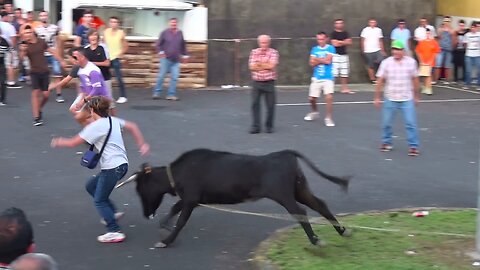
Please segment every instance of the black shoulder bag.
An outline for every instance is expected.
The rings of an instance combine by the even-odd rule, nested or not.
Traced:
[[[109,131],[101,149],[99,153],[94,152],[94,143],[90,146],[89,150],[86,151],[82,157],[81,161],[81,165],[90,169],[94,169],[97,165],[105,148],[110,136],[112,129],[112,121],[110,115],[109,118],[109,122],[110,126]]]

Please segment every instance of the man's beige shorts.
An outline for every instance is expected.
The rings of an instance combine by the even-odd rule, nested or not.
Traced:
[[[323,91],[324,96],[325,95],[334,93],[334,81],[330,80],[317,80],[316,78],[312,78],[309,90],[309,96],[319,98]]]

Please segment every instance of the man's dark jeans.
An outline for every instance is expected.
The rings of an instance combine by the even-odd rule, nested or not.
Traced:
[[[252,113],[253,119],[252,128],[260,129],[261,123],[260,125],[261,119],[260,114],[261,112],[260,105],[260,101],[262,94],[264,97],[267,110],[267,119],[265,124],[267,128],[273,128],[274,117],[275,105],[276,101],[275,84],[274,79],[269,81],[253,81],[252,98]]]

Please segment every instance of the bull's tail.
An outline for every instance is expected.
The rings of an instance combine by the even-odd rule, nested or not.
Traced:
[[[289,152],[302,160],[314,171],[321,176],[334,183],[340,186],[341,186],[342,190],[346,192],[348,191],[348,187],[350,180],[353,176],[339,177],[330,175],[323,172],[315,166],[315,164],[302,154],[296,151],[292,150],[286,150]]]

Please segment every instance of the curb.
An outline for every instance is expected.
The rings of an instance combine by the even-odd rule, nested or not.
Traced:
[[[295,224],[277,230],[270,236],[259,244],[259,245],[253,252],[253,256],[251,260],[252,265],[254,270],[280,270],[280,268],[267,258],[267,253],[270,248],[271,244],[287,231],[293,228],[300,226],[299,224]],[[337,217],[341,217],[353,215],[358,215],[365,214],[367,215],[380,214],[392,212],[400,212],[404,213],[407,212],[409,213],[417,211],[426,210],[455,211],[462,210],[479,210],[476,208],[467,208],[445,207],[409,207],[405,208],[396,208],[384,210],[371,210],[362,212],[350,213],[341,213],[334,215]],[[312,219],[316,221],[324,220],[326,219],[322,217]]]

